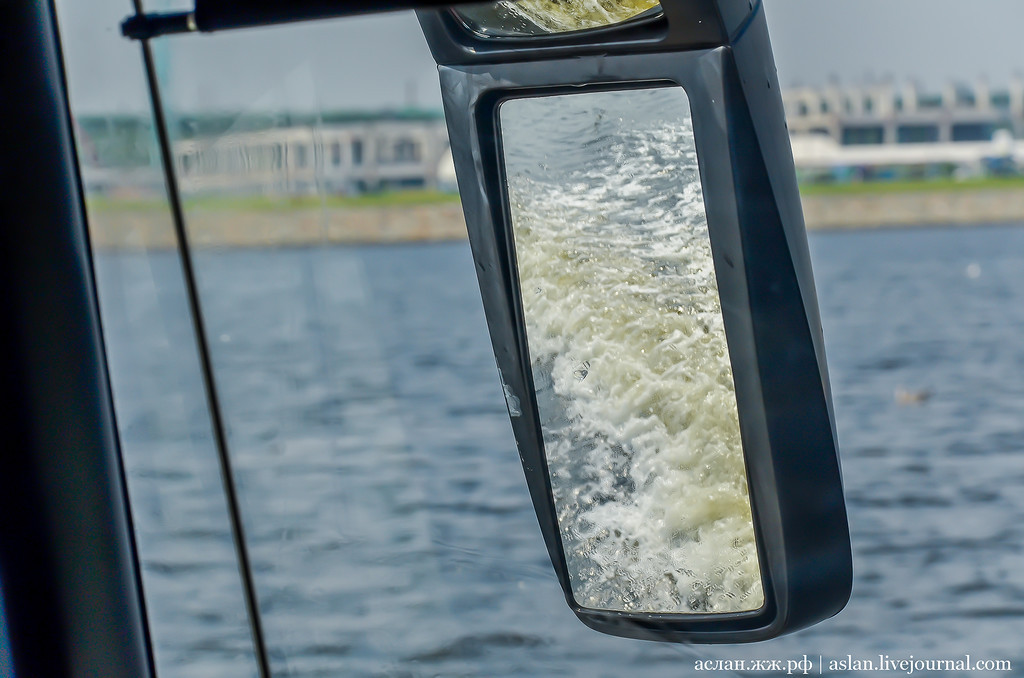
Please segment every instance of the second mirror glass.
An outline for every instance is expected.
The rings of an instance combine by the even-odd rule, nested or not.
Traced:
[[[497,2],[467,5],[454,10],[466,25],[475,32],[485,36],[500,37],[529,36],[557,34],[610,26],[635,19],[657,16],[660,12],[660,3],[654,0],[502,0]]]
[[[720,613],[758,610],[764,603],[732,374],[706,218],[688,98],[680,87],[612,91],[509,100],[500,107],[500,122],[519,277],[537,399],[557,515],[575,600],[586,608],[657,613]]]

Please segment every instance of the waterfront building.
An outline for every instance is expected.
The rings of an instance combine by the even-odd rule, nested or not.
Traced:
[[[950,83],[938,93],[925,92],[912,84],[897,86],[891,83],[843,87],[835,84],[820,88],[793,88],[782,93],[797,167],[804,178],[886,178],[899,175],[913,176],[995,174],[1015,173],[1024,163],[1024,147],[1016,140],[1024,137],[1024,81],[1014,77],[1006,88],[992,89],[983,79],[970,85]]]
[[[181,189],[188,196],[208,193],[246,195],[305,195],[321,192],[331,195],[352,195],[400,188],[456,191],[453,163],[443,116],[439,111],[405,110],[397,112],[301,114],[251,114],[246,116],[210,114],[182,116],[172,121],[173,161]],[[84,182],[93,193],[147,196],[163,190],[160,160],[152,144],[153,131],[142,116],[123,115],[117,116],[87,116],[75,121]]]
[[[409,188],[456,191],[456,183],[444,119],[440,111],[410,110],[372,113],[330,112],[318,116],[282,113],[233,116],[211,114],[183,116],[173,121],[173,160],[183,193],[190,196],[205,193],[286,196],[315,194],[344,195]],[[1006,87],[992,88],[983,80],[967,85],[951,83],[938,92],[927,92],[912,84],[800,87],[782,92],[796,166],[801,182],[846,181],[1020,174],[1024,161],[1024,79],[1013,78]],[[148,151],[152,134],[142,118],[128,116],[85,118],[77,125],[85,184],[96,194],[112,190],[144,194],[160,191],[160,161]]]
[[[182,188],[188,193],[223,192],[299,195],[321,192],[347,195],[386,190],[415,188],[438,189],[446,182],[445,167],[450,151],[443,117],[432,115],[409,117],[374,115],[338,121],[217,134],[176,141],[174,145],[174,161]]]

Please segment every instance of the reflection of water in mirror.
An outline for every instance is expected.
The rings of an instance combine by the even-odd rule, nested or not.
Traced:
[[[591,93],[508,101],[500,109],[521,287],[544,439],[562,537],[577,602],[590,608],[656,612],[733,612],[760,608],[763,597],[746,482],[733,382],[708,234],[688,101],[680,87],[609,93]]]
[[[468,6],[458,10],[465,18],[479,30],[500,35],[538,35],[548,33],[560,33],[609,26],[626,21],[659,6],[657,0],[517,0],[513,2],[503,0],[495,3]]]

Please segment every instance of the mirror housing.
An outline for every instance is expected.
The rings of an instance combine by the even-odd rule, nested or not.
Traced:
[[[643,639],[706,643],[759,641],[802,628],[837,614],[848,600],[852,584],[852,558],[822,334],[798,190],[763,9],[746,1],[663,1],[664,15],[649,21],[563,35],[507,38],[473,34],[448,11],[420,12],[420,21],[439,68],[453,157],[495,355],[529,489],[551,560],[570,607],[585,624],[602,632]],[[583,607],[575,600],[552,491],[528,343],[498,111],[502,103],[511,99],[662,86],[681,86],[689,98],[707,222],[733,373],[750,502],[764,593],[764,606],[750,612],[692,613],[627,612]]]

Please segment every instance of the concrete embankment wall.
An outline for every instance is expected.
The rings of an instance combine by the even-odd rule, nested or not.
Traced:
[[[809,228],[818,229],[851,228],[873,228],[890,226],[941,225],[970,225],[1000,223],[1024,222],[1024,191],[995,189],[991,190],[962,190],[946,192],[926,192],[886,193],[855,195],[837,195],[803,196],[805,221]]]
[[[199,247],[261,247],[400,242],[462,239],[466,238],[466,228],[459,203],[388,207],[275,210],[189,210],[185,216],[191,245]],[[90,230],[94,245],[102,249],[162,249],[174,247],[175,239],[169,214],[155,209],[106,208],[90,212]]]
[[[466,228],[460,205],[456,203],[411,206],[280,210],[192,210],[188,212],[188,229],[193,245],[201,247],[260,247],[399,242],[461,239],[466,238]],[[973,191],[900,193],[896,194],[804,196],[805,221],[810,229],[869,228],[938,224],[975,224],[1024,222],[1024,190],[979,190]],[[154,209],[115,208],[90,211],[91,232],[95,245],[103,249],[169,248],[174,246],[173,230],[167,214]]]

